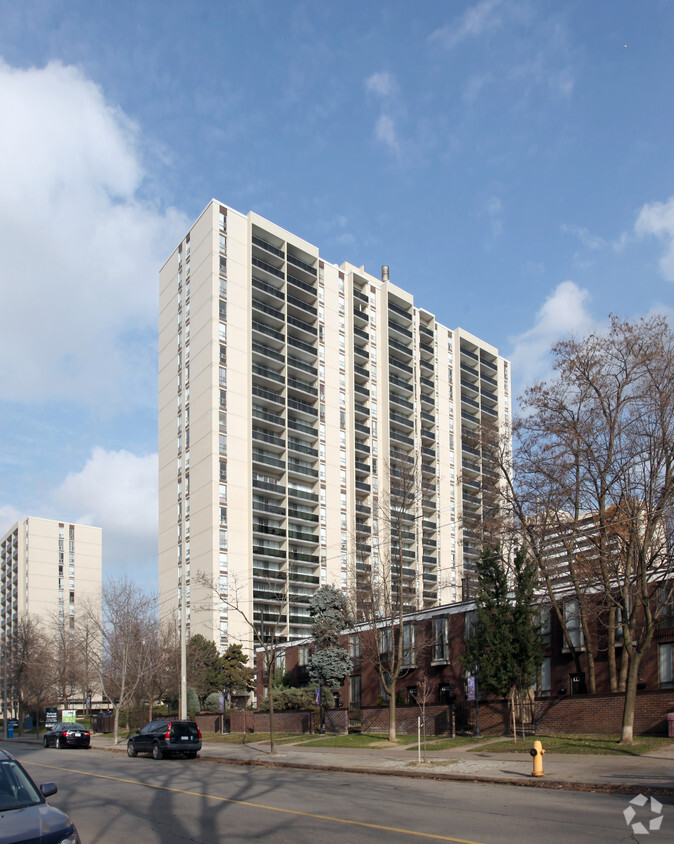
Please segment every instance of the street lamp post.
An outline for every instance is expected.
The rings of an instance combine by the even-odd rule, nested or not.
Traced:
[[[474,686],[475,706],[475,726],[474,737],[480,737],[481,735],[479,725],[479,691],[478,684],[479,664],[476,660],[473,667]]]
[[[3,643],[2,649],[3,667],[3,721],[5,736],[6,740],[8,737],[8,726],[7,703],[7,690],[8,686],[7,677],[7,650],[6,643]]]

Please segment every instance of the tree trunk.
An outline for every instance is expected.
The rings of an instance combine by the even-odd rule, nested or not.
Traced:
[[[632,744],[634,735],[634,723],[636,704],[636,695],[641,654],[637,652],[633,652],[630,656],[627,677],[620,744]],[[624,654],[623,659],[627,656]]]
[[[516,689],[512,688],[510,694],[511,717],[512,723],[513,733],[513,737],[515,744],[517,741],[516,714],[515,694],[515,690]]]
[[[618,682],[618,692],[624,692],[626,688],[628,666],[629,660],[626,650],[623,647],[621,658],[619,675]]]
[[[615,640],[615,633],[616,607],[609,607],[608,619],[607,640],[607,653],[610,691],[614,693],[618,691],[618,679]]]
[[[273,696],[272,692],[273,688],[273,675],[272,666],[270,665],[268,672],[268,683],[269,715],[270,745],[270,755],[276,755],[277,753],[274,735],[274,711]]]
[[[118,741],[119,723],[119,715],[120,705],[113,705],[114,714],[113,725],[113,744],[117,745]]]
[[[397,739],[396,730],[396,690],[394,685],[391,690],[391,694],[389,696],[389,729],[388,740],[394,743]]]

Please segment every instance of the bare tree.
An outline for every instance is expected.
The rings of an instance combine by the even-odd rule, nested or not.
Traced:
[[[352,615],[356,621],[365,622],[366,629],[361,637],[363,658],[376,669],[383,692],[388,699],[389,723],[389,741],[396,741],[396,697],[398,680],[414,666],[416,652],[421,643],[415,642],[415,624],[404,622],[405,614],[417,609],[416,573],[414,563],[417,534],[416,527],[421,511],[425,483],[422,478],[420,460],[402,453],[394,453],[387,467],[388,489],[381,494],[377,502],[377,536],[379,556],[362,557],[358,552],[352,579],[355,585],[351,595]]]
[[[104,584],[102,592],[102,616],[90,610],[88,614],[88,621],[97,631],[101,645],[97,663],[98,683],[104,697],[114,711],[114,744],[118,743],[120,711],[132,703],[139,688],[150,670],[152,647],[156,627],[155,602],[150,596],[125,577],[117,579],[111,579]]]
[[[19,723],[19,732],[23,730],[24,715],[34,705],[36,720],[36,729],[39,735],[39,717],[42,703],[54,686],[55,675],[54,668],[54,654],[49,638],[36,620],[26,617],[20,621],[7,639],[8,673],[10,693],[14,701],[15,709]]]
[[[148,704],[148,720],[152,720],[155,701],[164,699],[177,697],[180,665],[180,647],[178,626],[176,617],[172,615],[154,625],[148,624],[146,660],[146,668],[138,688],[138,696]]]
[[[660,615],[671,601],[672,553],[667,544],[674,505],[674,336],[664,317],[653,317],[629,324],[612,317],[607,332],[559,342],[552,350],[555,374],[549,383],[536,384],[524,393],[521,417],[515,422],[516,453],[512,467],[501,461],[509,502],[516,519],[516,528],[526,536],[530,553],[534,556],[573,657],[580,669],[578,623],[583,634],[590,690],[594,690],[594,658],[598,644],[592,638],[593,621],[605,625],[611,690],[625,692],[621,741],[632,742],[636,691],[641,660],[651,643]],[[565,616],[564,604],[570,594],[576,599],[578,618]]]
[[[253,648],[257,647],[262,651],[263,667],[267,682],[267,693],[269,706],[270,754],[277,755],[274,725],[274,713],[273,686],[278,654],[281,646],[286,640],[288,604],[288,585],[284,572],[275,572],[268,575],[264,585],[264,591],[255,607],[248,597],[248,590],[244,585],[231,577],[225,590],[221,590],[220,583],[215,582],[202,572],[197,577],[197,581],[211,589],[218,597],[221,603],[238,614],[250,632]],[[250,647],[251,642],[241,642],[244,648]]]

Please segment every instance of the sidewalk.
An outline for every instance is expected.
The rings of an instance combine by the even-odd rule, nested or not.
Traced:
[[[317,738],[312,736],[292,743],[277,745],[277,755],[271,756],[268,742],[249,742],[244,745],[204,742],[200,757],[211,762],[238,765],[255,765],[413,777],[588,791],[674,796],[674,740],[668,747],[643,756],[568,755],[549,753],[543,757],[544,777],[532,777],[532,760],[528,752],[531,743],[522,742],[522,753],[489,753],[489,744],[501,738],[485,739],[477,751],[469,752],[466,745],[449,750],[426,752],[426,762],[419,764],[417,750],[394,747],[390,749],[307,747],[306,742]],[[127,752],[124,741],[114,747],[111,735],[93,734],[92,741],[93,748],[117,752]],[[14,741],[35,744],[36,738],[17,738],[3,743],[5,747]]]

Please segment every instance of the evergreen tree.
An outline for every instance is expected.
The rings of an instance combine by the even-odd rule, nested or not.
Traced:
[[[349,615],[347,601],[343,593],[334,587],[326,585],[320,588],[313,595],[309,605],[312,618],[312,631],[316,649],[309,659],[308,665],[310,680],[321,689],[321,727],[323,710],[323,688],[334,691],[340,687],[352,669],[352,662],[346,650],[339,645],[339,633],[349,625]]]
[[[205,699],[210,693],[222,691],[224,677],[221,662],[215,642],[207,639],[202,634],[194,634],[187,644],[187,681],[199,698],[200,706],[204,705]]]
[[[508,569],[499,548],[491,548],[484,551],[477,566],[478,584],[476,600],[477,627],[467,644],[464,664],[470,671],[476,664],[479,669],[479,692],[510,698],[514,716],[516,701],[529,691],[535,681],[539,667],[543,659],[543,649],[536,623],[536,607],[534,603],[535,567],[524,548],[519,548],[513,560],[511,585],[508,576]]]

